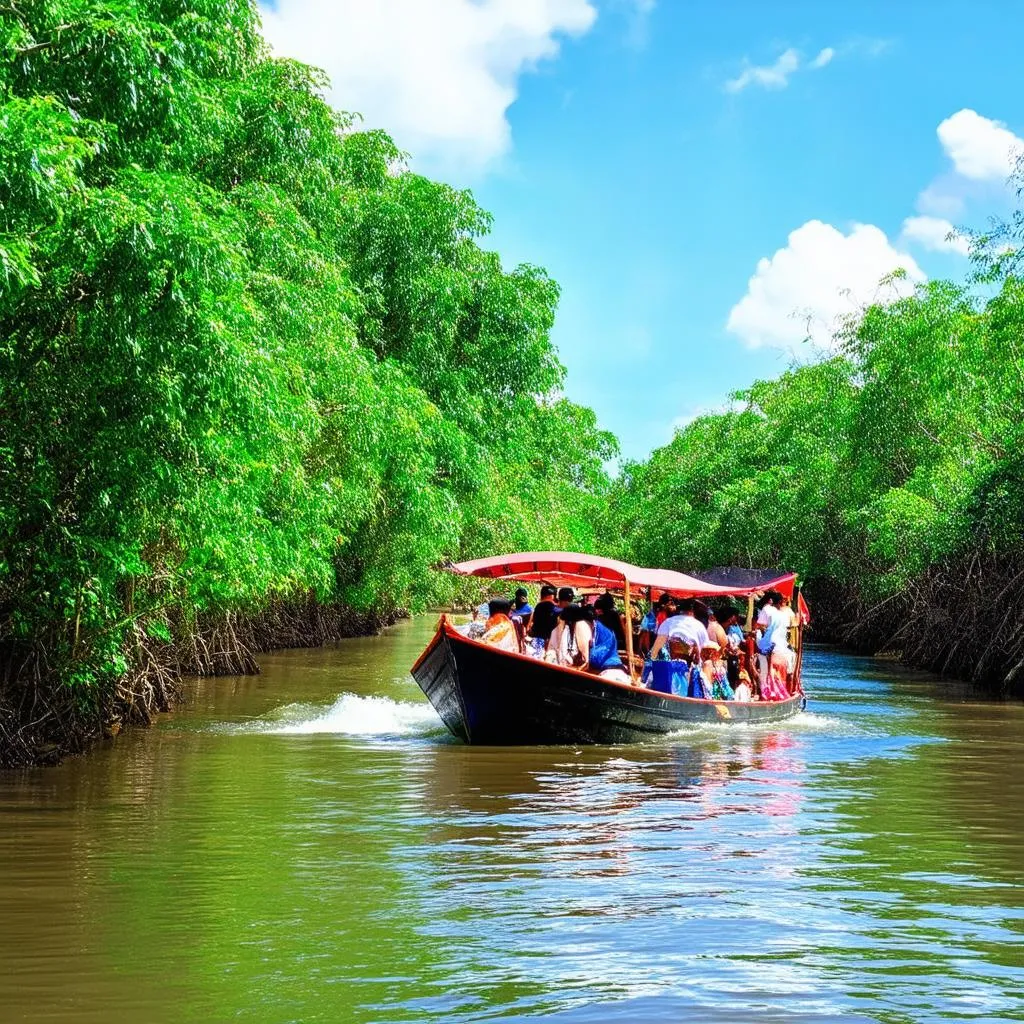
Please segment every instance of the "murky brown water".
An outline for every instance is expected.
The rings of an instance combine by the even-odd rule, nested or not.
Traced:
[[[269,656],[262,677],[202,683],[193,706],[60,769],[0,776],[0,1021],[467,1021],[529,1018],[562,1021],[1024,1021],[1024,707],[971,702],[865,660],[812,651],[806,666],[810,713],[771,729],[708,727],[647,747],[492,750],[450,743],[406,672],[433,625],[423,619],[332,650]]]

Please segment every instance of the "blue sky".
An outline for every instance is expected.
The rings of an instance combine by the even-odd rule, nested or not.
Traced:
[[[276,49],[329,68],[338,106],[360,109],[413,153],[413,167],[470,188],[496,219],[491,242],[508,265],[523,261],[545,266],[563,288],[554,337],[568,371],[567,394],[596,409],[603,425],[618,434],[626,457],[643,457],[696,412],[721,407],[729,393],[813,353],[800,339],[809,325],[817,345],[827,344],[836,315],[886,295],[875,282],[899,264],[913,280],[966,274],[964,243],[945,239],[949,225],[979,225],[1007,208],[1006,174],[1024,122],[1015,76],[1024,12],[1004,3],[708,3],[673,0],[384,0],[279,0],[266,26]]]

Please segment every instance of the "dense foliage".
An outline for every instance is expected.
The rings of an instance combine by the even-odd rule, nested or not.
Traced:
[[[490,221],[471,196],[409,172],[391,140],[327,106],[316,70],[268,55],[253,0],[0,0],[0,643],[4,660],[0,721],[24,719],[44,686],[58,686],[84,715],[95,714],[148,643],[177,639],[205,618],[295,598],[379,610],[422,605],[448,583],[426,568],[456,554],[542,545],[589,548],[608,484],[603,467],[616,448],[590,412],[560,397],[563,370],[548,338],[559,291],[543,271],[527,265],[508,271],[478,243]]]
[[[1020,612],[1024,571],[1024,283],[1014,274],[1022,227],[1017,219],[975,242],[976,272],[968,288],[933,282],[902,301],[872,307],[849,321],[836,339],[838,354],[735,394],[730,412],[698,418],[643,464],[629,466],[614,500],[623,554],[646,564],[699,568],[722,564],[793,567],[806,579],[825,634],[871,649],[901,650],[911,661],[1015,691],[1021,690],[1024,644]]]

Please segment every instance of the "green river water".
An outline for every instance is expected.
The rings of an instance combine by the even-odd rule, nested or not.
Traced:
[[[406,672],[434,626],[426,617],[333,649],[269,655],[260,677],[202,681],[188,707],[61,768],[0,775],[0,1021],[454,1022],[492,1020],[610,1021],[985,1022],[1024,1020],[1024,706],[983,702],[878,662],[811,650],[805,667],[809,711],[775,728],[705,727],[647,746],[612,748],[469,749],[450,740]]]

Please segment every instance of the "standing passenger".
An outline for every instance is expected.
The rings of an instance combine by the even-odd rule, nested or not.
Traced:
[[[782,596],[779,607],[780,613],[785,621],[789,663],[789,673],[791,674],[795,671],[796,663],[796,652],[794,648],[794,642],[796,638],[795,630],[799,622],[799,617],[792,607],[790,599]]]
[[[765,700],[784,700],[789,696],[788,677],[790,661],[787,635],[788,621],[780,609],[782,595],[775,590],[765,593],[764,603],[757,619],[761,634],[757,642],[761,697]]]
[[[651,653],[652,660],[656,658],[662,649],[670,639],[678,640],[691,647],[696,647],[699,653],[709,641],[707,630],[701,622],[694,617],[694,599],[686,599],[678,604],[679,614],[665,619],[659,627]]]

